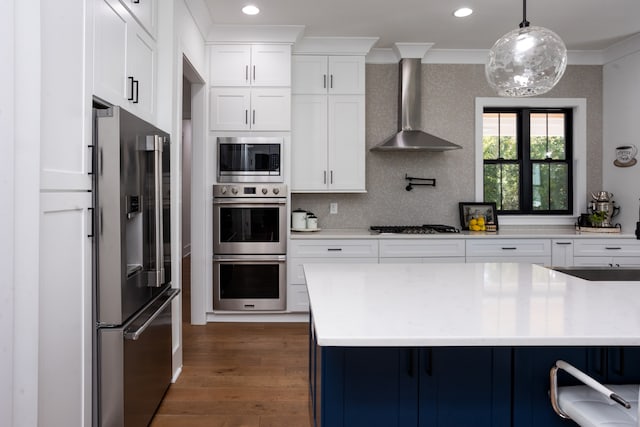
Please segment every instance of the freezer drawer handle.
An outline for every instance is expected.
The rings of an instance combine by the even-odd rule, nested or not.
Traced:
[[[124,334],[124,338],[130,340],[137,340],[141,335],[150,325],[164,310],[171,302],[180,292],[180,289],[173,289],[168,292],[168,298],[154,313],[148,320],[135,331],[126,331]]]

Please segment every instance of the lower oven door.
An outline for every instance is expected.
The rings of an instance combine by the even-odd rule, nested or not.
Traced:
[[[213,259],[213,280],[214,284],[213,301],[213,310],[286,310],[286,257],[282,255],[215,255]]]
[[[98,371],[96,425],[100,427],[145,427],[149,425],[153,416],[170,384],[172,375],[172,349],[171,302],[179,293],[179,289],[169,289],[150,303],[122,327],[104,327],[98,329]]]

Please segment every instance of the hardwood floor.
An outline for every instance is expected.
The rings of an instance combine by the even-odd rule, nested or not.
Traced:
[[[186,319],[183,323],[184,364],[182,373],[175,384],[171,385],[150,427],[310,427],[308,380],[308,336],[307,323],[210,323],[204,326],[191,326]],[[188,301],[188,288],[184,295]]]

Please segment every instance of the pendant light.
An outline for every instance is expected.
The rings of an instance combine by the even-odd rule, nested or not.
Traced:
[[[489,57],[485,67],[485,73],[488,83],[500,96],[521,97],[540,95],[545,93],[552,89],[561,78],[566,68],[567,60],[566,48],[561,38],[551,30],[541,27],[530,25],[526,18],[526,0],[523,0],[523,19],[518,28],[506,34],[496,41],[489,53]]]

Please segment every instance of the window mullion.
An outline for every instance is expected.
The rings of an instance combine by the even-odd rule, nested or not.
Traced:
[[[520,113],[519,127],[520,149],[519,153],[520,167],[520,179],[521,185],[520,189],[521,205],[521,209],[522,213],[532,213],[532,195],[531,191],[532,185],[532,167],[530,159],[530,110],[525,109]]]

